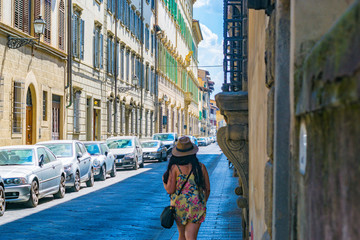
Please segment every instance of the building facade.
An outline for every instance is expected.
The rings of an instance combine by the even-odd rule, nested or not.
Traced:
[[[241,88],[237,89],[239,82],[225,78],[224,91],[216,96],[217,102],[227,121],[227,126],[219,130],[218,137],[219,144],[225,153],[239,171],[239,186],[235,191],[239,196],[237,203],[243,210],[244,239],[358,239],[359,235],[357,223],[359,219],[357,201],[360,190],[356,183],[359,179],[358,160],[359,148],[355,147],[360,141],[359,117],[360,111],[359,84],[359,53],[359,30],[360,1],[321,1],[316,4],[312,1],[285,0],[273,1],[239,1],[225,1],[224,21],[231,25],[248,19],[245,25],[247,34],[234,34],[243,38],[235,37],[232,31],[241,31],[245,29],[227,28],[225,43],[234,43],[224,47],[226,60],[231,58],[228,53],[235,54],[234,62],[243,57],[245,52],[237,52],[237,42],[248,36],[247,54],[248,67],[240,72],[248,77],[243,79]],[[234,74],[240,64],[234,64],[235,68],[226,68],[226,74]]]
[[[155,82],[155,36],[154,31],[155,17],[155,1],[140,0],[129,2],[125,0],[108,0],[91,2],[87,1],[72,0],[73,11],[72,18],[72,85],[68,90],[68,94],[72,96],[67,109],[67,138],[85,140],[103,140],[111,136],[134,135],[144,138],[149,137],[154,133],[156,87]]]
[[[199,118],[198,103],[199,99],[197,74],[198,66],[198,45],[202,38],[199,22],[193,19],[193,7],[194,1],[190,0],[178,0],[180,1],[171,0],[167,1],[159,0],[156,3],[156,26],[158,27],[157,38],[158,51],[157,64],[158,100],[158,121],[157,132],[176,132],[180,135],[190,134],[191,135],[199,135]]]
[[[211,81],[210,74],[209,72],[205,70],[200,69],[198,70],[199,88],[199,120],[200,136],[209,136],[211,127],[210,122],[210,97],[211,93],[214,89],[213,86],[214,82]]]
[[[1,62],[0,81],[0,120],[1,130],[0,145],[10,145],[33,144],[40,141],[65,138],[65,113],[64,109],[66,76],[67,68],[66,60],[67,56],[67,44],[66,37],[67,25],[66,18],[67,14],[66,1],[32,0],[21,1],[17,0],[1,0],[0,5],[0,58]],[[43,35],[38,40],[34,30],[34,21],[42,16],[46,23]]]

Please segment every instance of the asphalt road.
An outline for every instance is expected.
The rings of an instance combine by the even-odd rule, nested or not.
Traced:
[[[64,199],[55,200],[51,197],[41,199],[37,208],[27,208],[19,204],[9,204],[5,213],[0,219],[0,239],[101,239],[171,239],[176,233],[176,226],[169,230],[161,228],[159,217],[164,207],[169,204],[169,198],[162,186],[161,177],[167,166],[167,162],[147,163],[144,168],[135,171],[131,170],[118,171],[115,178],[108,177],[104,182],[97,181],[92,189],[84,187],[77,193],[67,193]],[[201,147],[198,156],[199,160],[207,166],[212,184],[218,180],[212,177],[212,173],[217,166],[221,158],[221,151],[216,143],[205,147]]]

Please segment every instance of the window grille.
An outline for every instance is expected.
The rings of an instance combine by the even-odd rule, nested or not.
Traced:
[[[80,131],[80,105],[81,91],[77,91],[75,92],[74,105],[74,132],[79,133]]]
[[[21,133],[22,131],[22,115],[24,107],[24,104],[22,100],[22,95],[24,87],[22,82],[14,82],[13,85],[13,105],[12,124],[12,133]]]
[[[47,91],[43,91],[43,121],[47,121]]]

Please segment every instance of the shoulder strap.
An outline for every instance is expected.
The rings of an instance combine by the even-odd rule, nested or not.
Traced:
[[[182,172],[178,164],[175,165],[178,167],[178,168],[180,172],[181,175],[182,173]]]
[[[192,173],[193,169],[191,169],[190,174],[189,172],[188,176],[186,180],[183,184],[177,195],[181,195],[180,194],[183,189],[189,178]]]

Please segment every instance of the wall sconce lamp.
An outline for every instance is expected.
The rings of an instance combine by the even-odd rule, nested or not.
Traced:
[[[16,49],[26,45],[29,44],[33,45],[37,42],[34,41],[37,40],[39,44],[40,40],[40,36],[44,34],[46,22],[42,19],[41,14],[34,22],[34,32],[39,36],[36,38],[17,38],[9,36],[8,39],[7,46],[12,49]]]

